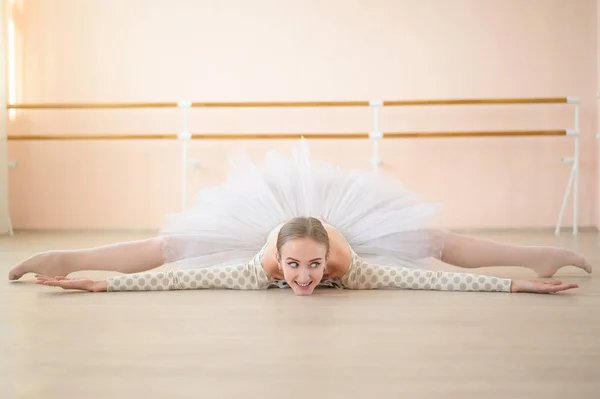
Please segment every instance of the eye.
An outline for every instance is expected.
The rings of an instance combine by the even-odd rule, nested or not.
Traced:
[[[320,265],[320,263],[319,262],[315,262],[310,265],[314,268],[318,268]]]
[[[291,267],[294,268],[298,267],[298,264],[295,262],[290,262],[286,263]]]

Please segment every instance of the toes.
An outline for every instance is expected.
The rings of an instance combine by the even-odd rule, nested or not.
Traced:
[[[9,271],[9,280],[17,280],[27,273],[25,269],[24,265],[18,265]]]
[[[593,272],[592,271],[592,268],[590,263],[587,258],[581,255],[577,255],[577,260],[574,264],[574,266],[576,266],[584,270],[589,273]]]
[[[588,259],[583,259],[582,261],[574,265],[585,271],[588,273],[592,273],[592,268],[591,264],[586,260]]]

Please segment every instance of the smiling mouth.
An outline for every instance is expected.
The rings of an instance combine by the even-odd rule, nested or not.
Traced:
[[[296,281],[295,283],[299,286],[303,288],[305,288],[311,285],[312,283],[312,281],[311,281],[307,283],[300,283]]]

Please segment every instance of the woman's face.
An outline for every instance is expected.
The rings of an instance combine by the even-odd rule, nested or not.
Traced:
[[[278,259],[280,267],[286,281],[297,295],[311,295],[314,289],[322,280],[326,265],[327,257],[327,250],[326,246],[317,242],[310,238],[298,238],[289,241],[282,246],[281,251],[278,255]]]

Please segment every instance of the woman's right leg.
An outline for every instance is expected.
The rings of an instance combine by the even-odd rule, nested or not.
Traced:
[[[16,280],[28,273],[42,274],[48,276],[65,276],[74,272],[88,270],[95,270],[114,271],[124,273],[135,273],[157,268],[165,263],[164,247],[165,237],[156,237],[148,239],[121,243],[79,250],[60,250],[43,252],[33,256],[21,262],[11,269],[9,273],[9,280]]]

